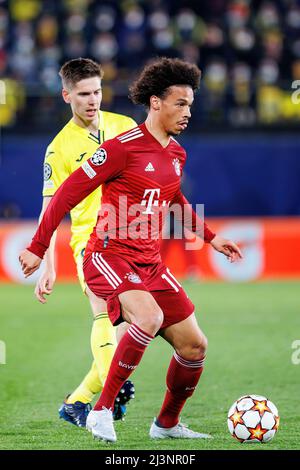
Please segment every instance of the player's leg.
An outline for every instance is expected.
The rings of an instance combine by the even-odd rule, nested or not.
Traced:
[[[91,409],[91,402],[94,396],[102,390],[116,346],[116,329],[112,324],[107,313],[107,306],[105,301],[97,296],[86,286],[82,266],[82,257],[83,253],[82,250],[75,257],[78,277],[82,290],[88,297],[93,315],[93,324],[91,332],[91,347],[94,360],[89,371],[79,385],[66,399],[59,409],[59,416],[67,421],[80,427],[85,427],[87,416]],[[126,413],[126,408],[125,403],[129,401],[134,395],[134,386],[129,380],[127,384],[123,384],[114,407],[114,419],[123,419]],[[117,327],[120,331],[118,337],[124,332],[124,327],[120,325]]]
[[[102,364],[109,354],[110,353],[109,361],[114,353],[110,350],[114,351],[116,344],[116,338],[114,329],[108,317],[106,303],[104,300],[96,298],[92,298],[93,293],[89,293],[86,289],[86,293],[89,299],[93,315],[93,323],[91,333],[91,347],[94,359],[93,363],[90,370],[78,387],[71,394],[66,401],[68,403],[74,403],[78,401],[85,403],[90,403],[96,393],[99,393],[102,389],[103,385],[103,369],[105,370]],[[111,344],[106,348],[100,348],[99,346],[107,343]],[[104,351],[103,358],[99,353],[98,355],[100,349],[101,353]],[[107,369],[108,370],[110,361],[108,362]]]
[[[108,316],[106,303],[103,299],[97,298],[87,286],[86,293],[89,299],[94,319],[91,334],[91,348],[95,363],[97,364],[98,376],[100,379],[102,390],[117,343],[116,338],[116,332]]]
[[[128,329],[128,324],[124,322],[116,327],[113,326],[108,315],[106,302],[99,298],[86,286],[86,293],[89,298],[94,318],[94,321],[91,336],[91,347],[98,374],[96,380],[99,376],[101,384],[101,391],[104,385],[117,344]],[[124,419],[126,412],[126,404],[130,399],[134,397],[134,384],[130,381],[125,381],[119,390],[114,403],[113,412],[114,420]],[[90,384],[93,389],[96,382]],[[97,389],[95,393],[100,392]]]
[[[204,334],[199,327],[194,314],[180,322],[170,326],[161,331],[161,336],[169,342],[175,350],[168,369],[166,381],[167,385],[167,389],[162,407],[159,414],[150,429],[150,436],[153,438],[164,438],[168,437],[179,438],[209,438],[209,435],[195,432],[180,424],[179,419],[180,413],[187,399],[192,396],[196,388],[202,373],[203,369],[207,345],[207,340]]]
[[[59,409],[59,413],[60,417],[80,427],[85,427],[87,416],[91,409],[91,402],[95,394],[101,392],[104,383],[109,370],[110,364],[117,345],[116,338],[116,330],[121,329],[117,335],[120,339],[125,330],[124,326],[113,327],[107,313],[106,302],[96,296],[87,288],[86,293],[90,301],[94,319],[91,334],[91,347],[94,359],[90,370],[79,385],[66,399]],[[114,420],[124,419],[126,412],[126,404],[130,399],[134,397],[134,386],[131,381],[127,381],[120,389],[116,398],[113,410]]]
[[[120,387],[124,382],[136,368],[146,348],[161,326],[163,319],[163,315],[161,310],[152,296],[149,292],[140,290],[131,290],[119,294],[118,298],[121,306],[123,319],[131,325],[121,339],[116,349],[106,381],[100,397],[94,408],[96,411],[104,407],[108,409],[112,407],[115,397]]]
[[[101,323],[110,322],[106,310],[106,302],[101,299],[96,303],[89,298],[94,318],[91,334],[91,343],[94,360],[90,369],[82,381],[78,386],[65,400],[59,409],[59,416],[65,420],[79,427],[85,427],[87,417],[91,409],[91,402],[95,394],[100,392],[103,387],[99,372],[97,365],[98,360],[101,361],[100,357],[96,360],[93,349],[93,345],[97,343],[97,337],[101,335]],[[79,277],[83,291],[85,288],[84,283],[80,276]],[[115,335],[113,331],[113,347],[115,350]],[[112,330],[114,329],[110,323],[110,325]],[[99,315],[95,313],[99,311]]]
[[[93,410],[89,415],[87,421],[87,427],[93,434],[95,438],[111,441],[116,441],[116,436],[113,427],[111,411],[114,401],[120,387],[128,378],[138,365],[148,345],[160,328],[163,320],[163,314],[161,310],[151,294],[145,290],[131,290],[120,293],[115,300],[116,308],[121,304],[122,318],[131,325],[120,341],[115,352],[105,384],[100,397]]]

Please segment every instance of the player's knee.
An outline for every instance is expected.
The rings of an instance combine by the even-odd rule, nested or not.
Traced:
[[[200,346],[201,357],[205,356],[207,351],[208,345],[208,341],[206,336],[204,335],[202,335]]]
[[[158,307],[155,306],[148,310],[147,312],[140,321],[139,324],[140,328],[153,335],[155,335],[159,329],[160,329],[163,322],[163,313],[161,309],[157,306]]]
[[[126,333],[130,325],[126,322],[125,321],[121,323],[116,327],[116,336],[117,342],[118,344],[125,333]]]
[[[195,361],[203,359],[203,358],[206,354],[208,343],[207,338],[203,335],[201,335],[198,339],[192,342],[179,350],[177,350],[178,354],[185,359],[191,361]]]

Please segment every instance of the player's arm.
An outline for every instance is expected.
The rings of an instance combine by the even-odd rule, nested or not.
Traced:
[[[59,134],[51,143],[46,150],[44,162],[43,202],[41,212],[39,218],[39,223],[40,223],[53,195],[66,178],[70,175],[70,167],[63,151],[66,146],[64,141]],[[53,235],[48,249],[45,255],[44,269],[36,284],[34,292],[37,299],[42,303],[46,303],[45,295],[50,295],[53,289],[56,277],[55,260],[56,230]]]
[[[125,167],[126,161],[126,155],[123,145],[116,139],[103,143],[92,157],[68,177],[55,193],[50,202],[44,214],[41,222],[35,234],[29,247],[20,254],[19,259],[25,277],[29,276],[38,269],[45,253],[49,246],[53,234],[56,229],[65,215],[97,188],[100,185],[118,176]]]
[[[225,239],[219,236],[212,232],[208,226],[197,214],[193,209],[191,205],[180,190],[179,190],[176,195],[172,202],[180,205],[182,209],[182,214],[184,214],[184,227],[186,228],[191,232],[202,238],[206,243],[210,243],[213,248],[217,251],[223,254],[232,262],[236,261],[241,258],[242,258],[242,254],[239,248],[233,241]]]
[[[55,258],[55,254],[56,238],[57,232],[55,231],[51,239],[49,247],[45,254],[44,260],[45,262],[45,267],[44,271],[37,281],[34,292],[37,299],[42,303],[46,303],[45,295],[50,295],[53,289],[56,278]],[[45,196],[43,199],[43,203],[41,212],[39,218],[39,223],[40,223],[47,208],[51,200],[51,196]]]

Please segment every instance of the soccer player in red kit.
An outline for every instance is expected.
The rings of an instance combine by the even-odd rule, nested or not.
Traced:
[[[186,128],[191,115],[191,106],[200,81],[200,71],[195,65],[176,59],[161,58],[146,66],[130,90],[131,99],[137,104],[145,105],[149,111],[145,122],[131,130],[103,143],[91,158],[65,180],[52,199],[30,246],[20,254],[20,260],[25,277],[29,276],[39,267],[52,235],[65,214],[102,183],[102,203],[97,222],[86,249],[84,263],[84,274],[89,289],[97,296],[107,301],[109,317],[114,325],[124,321],[131,325],[118,344],[101,396],[87,419],[87,427],[95,438],[115,442],[116,438],[113,422],[112,411],[114,400],[121,386],[138,366],[146,348],[158,333],[175,348],[167,374],[167,389],[161,409],[150,429],[150,438],[207,438],[212,436],[190,430],[179,421],[179,415],[187,399],[193,394],[203,370],[207,345],[207,340],[197,323],[193,304],[169,269],[162,263],[159,251],[159,238],[166,210],[174,204],[183,209],[188,208],[189,215],[183,223],[232,262],[243,256],[235,243],[217,236],[197,216],[181,192],[180,181],[186,158],[185,150],[173,139]]]

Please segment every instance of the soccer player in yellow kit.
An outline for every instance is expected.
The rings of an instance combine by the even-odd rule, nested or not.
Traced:
[[[90,59],[79,58],[68,61],[62,67],[59,74],[62,80],[62,95],[65,102],[70,105],[72,112],[72,118],[56,136],[47,148],[45,157],[44,166],[43,204],[40,218],[41,219],[53,195],[66,178],[84,163],[105,140],[112,139],[117,135],[136,126],[135,121],[126,116],[99,110],[102,98],[101,81],[103,74],[101,66]],[[86,244],[96,222],[99,206],[99,200],[101,193],[101,187],[99,187],[71,211],[71,229],[72,235],[70,244],[77,267],[77,272],[82,289],[89,299],[94,318],[91,334],[91,345],[94,361],[90,370],[81,383],[72,394],[67,397],[59,410],[60,417],[80,427],[85,427],[86,418],[91,408],[90,404],[95,394],[99,392],[103,387],[116,346],[116,337],[115,330],[110,321],[106,309],[106,303],[94,295],[85,284],[82,267],[83,256]],[[42,304],[46,302],[45,295],[51,294],[55,281],[56,276],[54,256],[55,250],[56,234],[54,234],[45,257],[45,268],[35,287],[35,295]],[[117,398],[114,411],[115,419],[121,419],[126,411],[125,404],[133,395],[134,389],[132,384],[129,380],[124,385]]]

